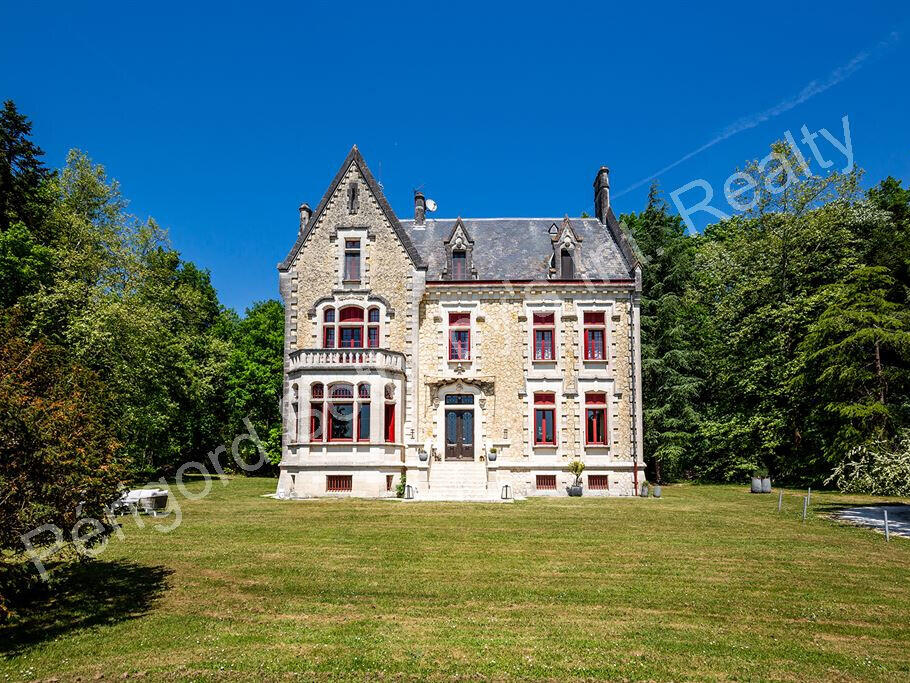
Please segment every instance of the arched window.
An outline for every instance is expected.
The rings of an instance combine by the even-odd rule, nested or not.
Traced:
[[[323,348],[364,348],[364,309],[353,305],[343,307],[336,312],[334,308],[326,308],[324,312],[323,329]],[[370,309],[369,318],[371,323],[375,317],[377,324],[368,327],[368,346],[379,347],[379,309]]]
[[[370,395],[370,388],[368,383],[360,383],[358,386],[358,398],[364,398],[369,399]]]
[[[316,382],[311,387],[311,397],[321,399],[324,395],[324,384]]]
[[[355,395],[353,384],[342,382],[329,384],[327,398],[324,393],[322,384],[314,384],[311,389],[310,438],[312,442],[342,442],[346,441],[369,442],[371,434],[370,386],[366,383],[359,384]]]

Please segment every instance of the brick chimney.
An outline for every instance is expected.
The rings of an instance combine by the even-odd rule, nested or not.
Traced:
[[[594,182],[594,199],[595,215],[605,226],[607,222],[607,214],[610,207],[610,195],[609,170],[606,166],[602,166],[597,173]]]
[[[299,232],[301,233],[304,231],[312,213],[312,209],[310,207],[307,203],[302,203],[299,208]]]
[[[414,197],[415,208],[414,221],[414,226],[424,226],[425,222],[426,200],[424,195],[420,190],[415,190]]]

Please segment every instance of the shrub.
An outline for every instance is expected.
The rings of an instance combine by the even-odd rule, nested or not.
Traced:
[[[910,430],[905,430],[893,441],[878,438],[866,445],[858,446],[850,450],[845,459],[835,468],[833,474],[824,482],[827,484],[833,481],[840,491],[851,493],[865,493],[879,495],[910,496]]]

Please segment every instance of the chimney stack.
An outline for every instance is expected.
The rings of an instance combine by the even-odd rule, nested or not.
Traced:
[[[424,226],[425,222],[426,200],[424,195],[420,190],[415,190],[414,197],[415,208],[414,225],[417,226]]]
[[[607,221],[607,214],[610,207],[610,195],[609,170],[606,166],[602,166],[597,173],[594,183],[594,204],[596,217],[606,226]]]
[[[299,208],[299,232],[303,233],[310,218],[312,213],[310,206],[306,203],[302,203]]]

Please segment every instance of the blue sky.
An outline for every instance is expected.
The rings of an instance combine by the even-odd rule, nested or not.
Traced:
[[[299,203],[316,204],[352,144],[357,143],[398,215],[411,216],[413,188],[419,186],[439,204],[438,216],[559,216],[593,210],[592,180],[599,165],[609,165],[616,213],[642,209],[650,175],[713,143],[659,175],[665,193],[701,177],[721,193],[725,178],[747,159],[760,158],[786,130],[826,128],[842,141],[841,118],[848,115],[855,163],[866,170],[866,186],[889,174],[910,181],[910,7],[905,3],[812,3],[805,6],[727,2],[695,11],[680,3],[516,4],[359,3],[353,1],[327,4],[215,3],[11,3],[4,7],[0,36],[0,98],[13,98],[34,123],[34,133],[51,166],[61,165],[69,148],[80,147],[119,180],[135,214],[157,218],[183,256],[209,269],[224,304],[241,310],[255,300],[278,296],[276,266],[295,240]],[[819,146],[835,164],[845,158],[820,137]]]

